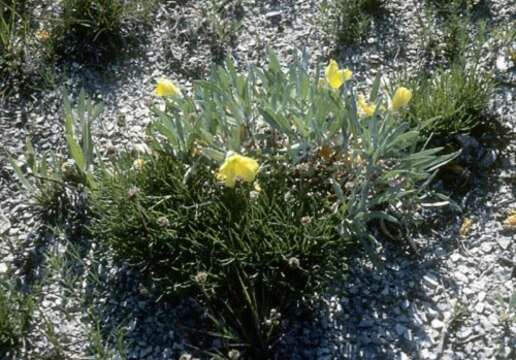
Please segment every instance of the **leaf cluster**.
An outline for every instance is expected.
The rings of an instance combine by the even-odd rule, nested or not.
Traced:
[[[448,69],[440,69],[430,74],[422,71],[416,78],[408,81],[415,90],[413,99],[405,116],[414,127],[420,127],[423,132],[427,134],[432,133],[442,140],[444,140],[457,133],[466,133],[478,126],[484,121],[489,102],[494,89],[494,80],[491,74],[478,67],[467,67],[457,64]]]
[[[336,39],[338,43],[348,45],[358,43],[367,38],[370,31],[373,20],[385,10],[386,0],[327,0],[322,3],[321,20],[322,26],[328,34]]]
[[[12,354],[14,349],[22,340],[28,329],[33,309],[33,299],[29,296],[22,293],[17,290],[8,282],[4,279],[0,279],[0,354]]]
[[[129,41],[131,29],[138,25],[145,24],[149,21],[149,15],[153,4],[152,0],[138,1],[108,0],[103,1],[89,0],[63,0],[61,4],[61,13],[59,17],[53,19],[52,37],[57,53],[70,56],[70,50],[75,50],[78,60],[101,59],[105,60],[117,56]]]
[[[72,107],[66,95],[64,102],[64,133],[68,151],[64,160],[56,153],[45,153],[39,156],[33,147],[31,139],[27,139],[22,159],[17,161],[10,157],[10,162],[22,186],[28,192],[27,196],[35,201],[35,208],[41,217],[53,223],[57,223],[63,220],[70,209],[71,203],[70,194],[77,188],[95,188],[94,165],[102,167],[101,159],[97,157],[93,142],[91,131],[93,123],[101,113],[102,107],[95,103],[81,90],[76,107]]]
[[[29,35],[30,26],[29,23],[29,17],[24,1],[14,0],[8,1],[1,1],[0,6],[0,91],[6,91],[5,84],[9,84],[13,77],[13,74],[18,74],[22,71]]]
[[[420,128],[404,120],[405,112],[394,112],[387,109],[387,100],[380,90],[380,78],[376,79],[368,100],[376,104],[377,111],[372,117],[364,118],[359,112],[356,101],[357,95],[349,83],[339,91],[332,91],[319,81],[319,73],[309,74],[306,58],[299,58],[284,71],[273,54],[268,65],[266,69],[251,68],[248,75],[238,74],[231,61],[216,69],[209,80],[195,83],[192,96],[169,100],[165,111],[156,111],[158,118],[154,125],[155,137],[163,150],[185,159],[198,152],[217,161],[222,161],[227,151],[264,156],[279,156],[299,171],[309,173],[312,178],[324,177],[322,184],[331,184],[334,204],[339,207],[345,229],[351,222],[358,228],[366,228],[369,222],[379,218],[396,222],[407,217],[399,211],[405,207],[413,212],[428,193],[428,185],[437,168],[448,161],[454,155],[439,155],[441,148],[428,149]]]
[[[337,220],[327,204],[309,196],[315,186],[308,185],[295,176],[285,164],[271,160],[266,163],[257,180],[261,185],[261,191],[256,192],[251,185],[242,184],[232,190],[217,183],[211,170],[215,164],[201,157],[191,164],[185,163],[168,154],[160,153],[146,159],[144,169],[136,170],[131,166],[133,158],[122,158],[114,163],[113,172],[103,177],[94,200],[96,219],[92,228],[93,236],[108,242],[120,259],[131,263],[160,285],[165,295],[192,294],[205,305],[216,326],[215,331],[232,347],[245,342],[244,352],[250,356],[266,356],[280,325],[279,319],[271,319],[271,312],[284,313],[304,296],[310,296],[345,267],[346,241],[340,237],[335,228]]]

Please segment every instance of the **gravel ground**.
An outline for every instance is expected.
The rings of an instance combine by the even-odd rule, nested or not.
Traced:
[[[471,190],[459,198],[464,213],[446,213],[436,220],[433,230],[413,236],[419,250],[416,255],[407,254],[401,247],[388,243],[382,245],[383,269],[378,269],[362,257],[351,260],[349,281],[325,296],[320,312],[309,321],[295,322],[292,332],[285,336],[279,351],[284,359],[516,359],[516,324],[504,322],[503,313],[514,287],[516,268],[515,234],[505,230],[501,224],[510,209],[516,209],[515,189],[516,144],[513,135],[503,151],[485,143],[474,147],[473,162],[487,152],[495,153],[499,161],[493,169],[473,174]],[[125,268],[114,265],[104,251],[84,239],[79,241],[69,232],[51,236],[35,218],[16,182],[6,157],[0,153],[0,235],[7,240],[0,243],[0,264],[5,264],[26,284],[38,282],[41,294],[32,328],[21,358],[34,359],[81,359],[103,348],[107,358],[152,359],[175,359],[188,349],[185,328],[197,326],[188,322],[188,314],[195,310],[189,303],[169,304],[156,303],[155,290],[142,288],[137,275]],[[212,48],[213,36],[198,19],[205,17],[206,3],[199,1],[180,6],[165,2],[157,12],[154,29],[147,31],[145,45],[138,55],[100,71],[77,63],[65,64],[57,71],[65,80],[58,88],[33,95],[30,99],[11,98],[0,107],[0,145],[19,158],[25,139],[31,136],[38,150],[60,150],[63,146],[60,112],[64,89],[74,98],[82,87],[104,104],[104,112],[94,131],[102,150],[111,145],[121,148],[142,141],[145,127],[152,121],[148,106],[157,102],[151,93],[155,80],[162,75],[175,79],[187,90],[193,79],[202,78],[221,50]],[[329,55],[338,51],[341,63],[352,67],[356,81],[367,85],[376,72],[390,73],[417,68],[421,63],[422,10],[422,3],[416,0],[389,2],[387,16],[378,23],[364,45],[336,49],[321,31],[320,0],[254,1],[243,1],[243,9],[231,9],[242,21],[236,37],[223,44],[242,69],[251,64],[264,64],[267,47],[273,49],[284,63],[288,63],[298,48],[305,47],[313,64],[325,62]],[[505,85],[498,88],[491,110],[512,134],[516,126],[515,99],[516,72],[498,54],[484,60],[495,59],[498,77]],[[502,24],[516,21],[516,4],[511,0],[489,1],[492,23]],[[117,355],[116,339],[123,332],[127,353]],[[458,231],[465,219],[472,219],[471,231],[461,236]],[[96,324],[104,329],[105,343],[94,341]],[[22,264],[32,263],[34,269],[29,277]],[[74,254],[80,254],[81,261],[74,261]],[[84,310],[85,302],[95,311]]]

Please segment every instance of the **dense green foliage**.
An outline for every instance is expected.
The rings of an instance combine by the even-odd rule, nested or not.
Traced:
[[[0,281],[0,357],[7,353],[15,347],[22,339],[28,328],[32,310],[32,299],[14,289],[11,284],[7,283],[3,278]]]
[[[121,53],[130,38],[132,27],[147,22],[152,1],[134,1],[112,0],[99,1],[93,0],[65,0],[60,3],[62,12],[59,17],[53,20],[52,36],[55,49],[58,53],[70,55],[69,49],[75,49],[76,57],[80,60],[87,60],[91,58],[99,58],[108,59],[113,56]]]
[[[328,34],[335,37],[338,43],[345,44],[352,44],[357,43],[365,39],[369,33],[374,17],[379,15],[385,8],[386,0],[326,0],[322,6],[322,17],[321,21],[324,28]]]
[[[222,337],[225,349],[237,347],[249,358],[260,358],[271,351],[282,319],[292,307],[325,288],[329,281],[345,274],[346,254],[350,244],[361,243],[374,259],[375,238],[371,226],[378,224],[387,237],[399,237],[395,230],[410,225],[415,219],[415,213],[421,206],[444,198],[428,188],[438,168],[449,161],[454,155],[439,155],[441,148],[426,149],[424,128],[407,121],[407,103],[394,107],[376,79],[367,102],[376,106],[373,113],[365,114],[350,81],[331,89],[331,80],[321,83],[318,74],[311,73],[305,60],[299,59],[286,70],[281,68],[275,56],[271,55],[269,67],[253,68],[245,75],[237,72],[232,62],[214,70],[210,79],[196,83],[190,97],[175,90],[163,99],[165,107],[155,111],[157,118],[148,131],[149,148],[139,154],[121,153],[104,163],[96,153],[90,127],[102,110],[82,93],[75,107],[65,101],[65,135],[68,151],[66,161],[36,157],[29,142],[27,146],[28,164],[22,167],[11,161],[21,180],[43,207],[57,206],[56,215],[67,210],[67,189],[88,189],[93,213],[91,236],[109,245],[119,261],[126,262],[146,275],[148,280],[157,284],[165,296],[191,295],[204,305],[215,326],[212,332]],[[232,185],[221,183],[216,170],[233,153],[244,154],[260,163],[255,182],[238,180]],[[38,184],[50,184],[50,190],[40,191]]]
[[[5,88],[13,79],[13,74],[19,74],[22,70],[25,55],[29,26],[25,2],[16,0],[0,1],[0,94],[4,91],[9,90]]]
[[[427,191],[428,180],[435,169],[448,160],[451,156],[438,156],[440,149],[424,149],[420,144],[425,141],[418,130],[400,120],[406,113],[381,110],[387,99],[379,90],[379,78],[371,92],[370,101],[378,106],[374,116],[364,118],[357,109],[355,93],[348,83],[338,91],[333,91],[319,83],[319,76],[309,74],[306,63],[302,59],[290,66],[287,72],[282,70],[273,55],[268,68],[251,70],[248,76],[238,74],[230,61],[225,68],[217,69],[209,81],[197,82],[192,97],[169,99],[166,112],[158,112],[159,118],[154,127],[166,141],[164,148],[180,158],[187,157],[195,150],[220,162],[228,151],[280,156],[288,160],[292,166],[307,170],[310,176],[316,176],[324,168],[326,181],[333,185],[335,207],[341,212],[343,232],[369,236],[363,230],[370,221],[380,219],[398,223],[408,221],[403,212],[413,212]]]
[[[146,273],[154,281],[161,285],[164,293],[171,295],[186,291],[197,294],[199,299],[217,320],[217,330],[231,336],[229,343],[244,341],[255,356],[267,353],[280,323],[269,319],[271,311],[282,313],[297,300],[310,296],[335,275],[335,270],[343,271],[345,266],[345,241],[339,237],[335,227],[336,219],[328,205],[319,199],[308,195],[317,189],[317,185],[292,176],[288,167],[272,159],[263,164],[264,168],[257,180],[261,185],[259,193],[250,185],[244,185],[231,189],[217,183],[212,173],[214,163],[201,158],[188,165],[169,155],[161,153],[147,159],[143,169],[135,170],[128,159],[118,160],[112,173],[103,178],[95,198],[97,219],[92,229],[95,237],[107,241],[122,261],[126,261]]]
[[[467,132],[483,122],[494,87],[494,81],[490,74],[478,68],[466,68],[460,65],[456,65],[447,70],[441,69],[430,74],[423,72],[413,79],[411,85],[415,89],[413,100],[410,104],[406,116],[413,126],[420,126],[425,133],[435,133],[442,139],[454,134]]]
[[[37,154],[34,149],[30,138],[27,139],[24,151],[24,162],[20,163],[10,158],[11,165],[28,194],[33,201],[34,209],[41,218],[53,224],[63,222],[73,201],[69,198],[71,194],[82,188],[95,188],[95,183],[93,172],[93,165],[97,158],[91,134],[92,124],[102,111],[102,107],[95,103],[81,90],[77,104],[73,108],[65,95],[63,118],[64,116],[64,135],[68,150],[67,157],[63,159],[54,153]]]
[[[149,279],[159,284],[166,294],[192,293],[207,309],[227,347],[240,345],[248,357],[259,358],[270,351],[281,316],[289,307],[319,291],[345,267],[345,253],[350,241],[362,240],[373,256],[371,224],[379,221],[387,232],[386,222],[399,226],[410,223],[411,216],[431,194],[428,186],[436,170],[454,155],[439,156],[440,149],[421,149],[421,134],[402,121],[403,111],[382,110],[378,78],[369,100],[378,103],[378,112],[366,119],[358,112],[352,87],[346,85],[337,92],[320,83],[317,76],[310,75],[304,62],[300,59],[285,72],[273,55],[267,69],[252,69],[248,75],[238,74],[231,62],[216,70],[208,81],[197,82],[192,96],[165,98],[166,110],[156,110],[158,119],[149,132],[151,149],[137,158],[124,154],[105,164],[92,189],[95,220],[91,229],[93,236],[108,243],[120,261],[125,261],[147,274]],[[226,187],[215,177],[216,169],[231,151],[251,156],[262,165],[256,178],[259,185],[237,182],[236,187]]]

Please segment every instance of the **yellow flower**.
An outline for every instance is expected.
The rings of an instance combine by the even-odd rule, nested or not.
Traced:
[[[50,35],[49,31],[45,30],[40,30],[35,33],[35,35],[36,39],[41,42],[45,42],[49,40],[50,39]]]
[[[169,96],[181,95],[181,91],[179,89],[172,81],[168,79],[163,78],[159,80],[158,81],[155,90],[155,94],[162,97]]]
[[[222,181],[226,186],[231,188],[235,186],[237,179],[250,183],[253,182],[258,171],[259,165],[257,161],[251,158],[237,154],[233,154],[226,158],[226,159],[219,169],[217,175],[217,180]]]
[[[404,87],[399,87],[395,92],[394,96],[392,98],[392,110],[396,111],[405,106],[409,103],[412,97],[412,91]]]
[[[376,104],[372,103],[368,103],[363,95],[359,95],[357,101],[357,105],[359,110],[365,117],[369,117],[373,116],[376,110]]]
[[[352,76],[352,70],[346,69],[340,70],[338,65],[335,60],[331,59],[329,63],[325,70],[326,83],[333,89],[339,89],[344,83],[346,81],[350,80]]]
[[[473,220],[469,218],[465,218],[459,230],[459,234],[461,238],[466,238],[470,231],[473,225]]]
[[[145,162],[143,159],[139,158],[139,159],[134,160],[132,168],[134,169],[132,170],[141,171],[143,169]]]
[[[504,219],[503,225],[508,228],[513,229],[513,228],[516,229],[516,210],[513,210],[505,220]]]

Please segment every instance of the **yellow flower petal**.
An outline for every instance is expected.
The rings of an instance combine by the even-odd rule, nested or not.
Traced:
[[[464,219],[459,231],[459,234],[461,238],[465,238],[469,233],[473,224],[473,220],[469,218],[466,218]]]
[[[45,42],[49,40],[50,39],[50,35],[49,31],[45,30],[40,30],[35,33],[35,35],[36,39],[41,42]]]
[[[357,101],[357,106],[362,115],[366,117],[369,117],[373,116],[376,110],[376,104],[372,103],[368,103],[365,98],[364,95],[359,95]]]
[[[397,111],[408,104],[410,101],[412,97],[412,91],[404,87],[399,87],[395,92],[394,96],[392,98],[392,110]]]
[[[516,230],[516,210],[513,210],[511,214],[504,220],[503,225],[509,228],[515,228]]]
[[[340,70],[338,65],[335,60],[331,59],[329,63],[325,70],[325,76],[327,84],[333,89],[339,89],[343,85],[345,81],[348,81],[352,76],[352,71],[348,69]]]
[[[216,178],[228,187],[234,187],[237,180],[239,180],[250,183],[254,181],[259,168],[258,162],[254,159],[237,154],[233,154],[226,159],[219,169]]]
[[[352,78],[352,74],[353,74],[351,70],[347,68],[339,71],[341,77],[344,82],[350,80]]]
[[[163,78],[159,80],[158,81],[155,90],[155,94],[162,97],[180,95],[181,93],[179,89],[172,81],[168,79]]]
[[[134,160],[132,168],[134,169],[132,170],[141,171],[143,169],[145,162],[143,159],[139,158],[139,159]]]

